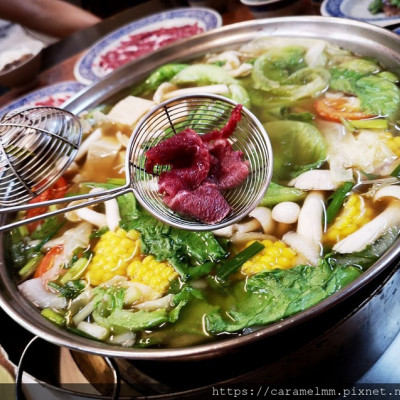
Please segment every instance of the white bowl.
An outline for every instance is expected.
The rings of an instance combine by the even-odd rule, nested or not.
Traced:
[[[240,0],[242,4],[246,5],[249,9],[252,14],[255,18],[262,18],[275,16],[294,15],[299,11],[302,5],[302,0]]]

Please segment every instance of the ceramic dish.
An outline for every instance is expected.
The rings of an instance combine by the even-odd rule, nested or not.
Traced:
[[[60,107],[63,103],[71,98],[75,94],[86,87],[82,83],[74,81],[65,81],[33,91],[22,97],[10,103],[0,110],[0,117],[11,111],[32,106],[51,106]]]
[[[256,18],[262,18],[275,16],[294,15],[299,10],[302,5],[302,2],[298,0],[241,0],[241,3],[247,6],[252,14]]]
[[[349,18],[370,23],[381,26],[385,26],[400,21],[400,16],[388,17],[383,14],[385,13],[380,13],[373,15],[368,9],[369,6],[372,0],[324,0],[321,7],[321,14],[325,16]]]
[[[181,38],[191,36],[220,26],[222,22],[221,16],[215,11],[205,8],[182,8],[156,14],[137,20],[114,31],[99,41],[80,58],[74,68],[74,74],[78,81],[89,84],[98,80],[124,64],[153,50],[157,50],[163,46]],[[158,37],[154,38],[153,34],[164,34],[163,41]]]

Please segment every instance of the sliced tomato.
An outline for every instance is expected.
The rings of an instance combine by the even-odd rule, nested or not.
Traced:
[[[324,96],[315,102],[314,106],[319,116],[324,119],[331,121],[340,122],[341,119],[354,120],[366,119],[375,117],[374,115],[370,115],[363,112],[356,106],[350,97],[328,97]]]
[[[51,189],[50,187],[51,191],[50,199],[58,199],[64,197],[67,191],[68,186],[66,180],[62,177],[61,177],[52,185]]]
[[[50,200],[64,197],[67,191],[68,186],[66,180],[61,176],[52,186],[33,199],[29,201],[29,204],[33,204]],[[31,209],[27,210],[26,214],[26,218],[36,217],[48,211],[48,207],[38,207]],[[36,229],[43,221],[37,221],[28,224],[27,226],[30,233],[36,230]]]
[[[27,210],[26,214],[26,218],[30,218],[38,216],[45,213],[47,211],[48,207],[42,206],[44,207],[39,207]],[[51,193],[50,189],[47,189],[38,196],[35,198],[29,201],[29,204],[34,204],[36,203],[50,200],[50,197]],[[27,225],[29,232],[32,233],[41,223],[41,221],[35,221],[37,222],[32,222]]]
[[[63,249],[63,245],[59,245],[52,248],[48,251],[40,263],[35,272],[34,277],[35,278],[41,277],[44,273],[48,271],[53,267],[55,258],[62,253]]]

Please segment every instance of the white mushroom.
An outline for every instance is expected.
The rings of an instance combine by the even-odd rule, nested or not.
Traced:
[[[258,220],[258,221],[262,227],[264,233],[271,233],[274,229],[275,225],[273,220],[272,218],[272,214],[270,209],[266,207],[257,207],[249,213],[249,217],[250,216]]]
[[[300,234],[310,239],[319,246],[323,233],[323,217],[325,208],[324,205],[324,197],[322,193],[317,191],[311,191],[307,196],[300,211],[298,218],[297,231]]]
[[[340,253],[351,253],[364,250],[367,246],[375,241],[385,233],[390,227],[395,227],[397,230],[400,225],[400,201],[392,201],[385,210],[372,220],[353,233],[334,245],[333,250]]]
[[[239,233],[251,232],[259,230],[261,226],[259,221],[256,219],[252,219],[246,222],[243,222],[236,224],[233,226],[233,230]]]
[[[325,190],[330,191],[335,189],[339,186],[339,182],[334,182],[332,179],[331,170],[313,170],[307,171],[297,177],[290,182],[289,181],[289,186],[293,186],[298,189],[305,190]]]
[[[65,215],[66,219],[72,222],[85,221],[89,223],[98,227],[102,227],[107,226],[107,222],[105,214],[100,213],[95,211],[88,207],[84,207],[76,210],[66,212]],[[84,200],[80,200],[78,201],[74,201],[68,204],[68,206],[71,206],[84,203]]]
[[[272,219],[278,222],[286,224],[291,224],[297,222],[300,211],[300,207],[297,203],[293,202],[281,202],[275,206],[272,210]]]
[[[214,230],[212,232],[215,236],[222,237],[231,237],[234,233],[234,225],[230,225],[216,230]]]
[[[313,191],[308,194],[298,215],[297,232],[288,232],[283,235],[282,240],[296,251],[304,256],[311,265],[317,265],[321,250],[321,241],[323,232],[322,221],[324,210],[323,196],[322,192]]]
[[[285,243],[297,252],[304,256],[311,265],[317,266],[321,250],[320,246],[315,242],[309,238],[303,235],[296,232],[290,231],[283,235],[282,240]]]
[[[376,191],[373,197],[373,201],[375,201],[388,197],[392,197],[396,198],[400,200],[400,186],[396,185],[390,185],[381,188]]]
[[[118,204],[117,200],[115,198],[104,202],[105,206],[105,211],[106,225],[110,231],[115,231],[118,227],[121,220]],[[97,193],[102,192],[105,190],[101,188],[95,188],[90,191],[92,193]]]

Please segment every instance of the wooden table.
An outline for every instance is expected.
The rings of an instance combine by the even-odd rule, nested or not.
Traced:
[[[92,27],[76,33],[67,38],[56,43],[43,50],[42,71],[39,75],[37,80],[28,87],[15,89],[12,89],[0,97],[0,108],[5,105],[33,90],[62,81],[75,80],[73,72],[74,65],[84,52],[88,48],[99,39],[113,30],[143,16],[160,11],[164,10],[168,8],[162,0],[153,0],[124,11],[106,19]],[[222,14],[223,25],[227,25],[238,22],[255,19],[254,18],[248,8],[240,3],[239,0],[228,0],[227,11]],[[319,6],[309,0],[302,0],[304,4],[301,9],[301,15],[319,15]]]

